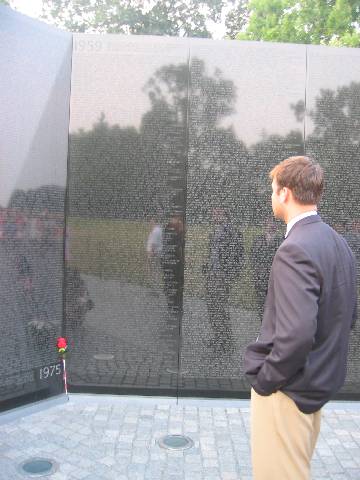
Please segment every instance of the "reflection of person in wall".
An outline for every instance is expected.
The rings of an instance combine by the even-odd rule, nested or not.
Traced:
[[[63,242],[64,230],[64,216],[62,212],[60,213],[55,213],[54,216],[54,223],[53,232],[52,234],[56,242]]]
[[[161,259],[163,243],[163,234],[161,225],[156,222],[155,220],[151,220],[150,225],[151,230],[149,235],[147,239],[146,248],[148,265],[149,277],[152,287],[152,291],[154,295],[158,295],[159,287],[161,283],[160,277],[161,267]]]
[[[251,397],[251,443],[254,480],[276,480],[281,479],[310,480],[310,463],[320,429],[321,407],[330,400],[344,383],[350,331],[356,319],[356,272],[354,256],[344,238],[322,221],[317,212],[317,207],[323,188],[323,173],[320,166],[307,157],[291,157],[279,164],[271,171],[273,215],[287,224],[286,237],[277,251],[272,265],[262,325],[257,340],[247,347],[245,354],[245,372],[252,386]]]
[[[66,271],[66,314],[67,329],[69,329],[80,327],[84,322],[86,315],[95,305],[89,294],[85,281],[82,279],[78,270],[68,267]]]
[[[20,254],[17,259],[17,263],[18,279],[21,284],[23,288],[24,293],[28,294],[32,293],[33,282],[32,277],[32,268],[30,263],[28,259],[24,254]]]
[[[52,243],[53,239],[53,231],[54,225],[52,217],[49,212],[49,211],[46,207],[41,213],[40,217],[41,225],[40,229],[42,234],[42,241],[41,243],[42,247],[46,247],[50,245]]]
[[[6,223],[7,215],[6,209],[0,207],[0,240],[5,238],[5,227]]]
[[[16,217],[15,221],[16,227],[16,240],[20,240],[24,239],[26,228],[26,224],[27,220],[26,217],[23,212],[20,211],[16,211]]]
[[[164,290],[167,302],[169,312],[176,314],[181,312],[182,304],[183,280],[183,248],[184,232],[183,221],[181,215],[173,215],[165,227],[163,235],[163,246],[162,261],[164,284]]]
[[[276,230],[276,222],[271,218],[267,220],[264,231],[255,238],[251,250],[251,261],[254,279],[254,285],[257,303],[257,311],[262,319],[263,309],[267,292],[269,275],[273,258],[281,242],[281,240]]]
[[[32,214],[28,221],[27,235],[29,240],[33,246],[37,244],[41,237],[41,233],[39,229],[39,222],[38,217],[35,213],[33,214]]]
[[[25,254],[21,253],[16,257],[17,280],[20,287],[19,292],[21,292],[22,297],[21,302],[19,298],[19,304],[23,306],[23,319],[27,321],[36,322],[30,325],[35,325],[39,317],[39,306],[35,296],[33,285],[33,268],[30,259]]]
[[[209,321],[214,336],[209,345],[217,351],[228,352],[233,350],[234,344],[233,335],[230,321],[229,304],[230,289],[235,279],[241,271],[243,264],[244,250],[242,237],[241,233],[236,231],[230,223],[227,212],[222,208],[214,208],[212,212],[212,217],[214,228],[209,240],[209,255],[207,264],[203,266],[203,270],[206,275],[206,299]]]
[[[13,241],[16,237],[17,228],[16,219],[16,211],[13,209],[8,209],[7,213],[7,217],[5,225],[5,236],[9,241]]]

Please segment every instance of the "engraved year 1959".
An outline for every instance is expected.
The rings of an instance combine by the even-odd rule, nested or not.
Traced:
[[[84,51],[93,52],[91,51],[97,52],[101,51],[103,48],[103,43],[101,40],[91,39],[87,39],[83,38],[85,39],[76,39],[75,42],[75,50],[78,51]]]

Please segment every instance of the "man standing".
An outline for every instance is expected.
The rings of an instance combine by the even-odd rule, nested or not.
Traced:
[[[250,258],[253,271],[254,285],[257,303],[257,312],[261,321],[263,315],[266,296],[267,295],[268,283],[273,258],[281,242],[281,238],[278,234],[275,222],[272,217],[266,221],[263,233],[262,233],[255,238],[250,252]]]
[[[208,262],[203,267],[203,271],[206,276],[206,299],[209,322],[213,333],[213,337],[208,344],[216,353],[231,353],[234,349],[234,342],[231,324],[229,305],[230,290],[236,278],[240,275],[244,261],[244,249],[242,236],[241,232],[236,231],[230,222],[228,213],[224,208],[217,207],[212,209],[212,218],[214,229],[209,238],[209,255]]]
[[[151,291],[153,295],[158,296],[160,291],[161,281],[160,277],[161,275],[161,261],[163,242],[163,234],[161,225],[154,220],[151,220],[150,225],[151,230],[146,243],[147,261],[149,275],[149,279],[151,284]]]
[[[317,213],[317,206],[323,190],[323,173],[320,166],[307,157],[290,157],[277,165],[270,173],[272,180],[272,205],[274,216],[287,224],[286,237],[276,253],[272,265],[262,325],[257,341],[247,347],[245,354],[245,372],[252,386],[251,399],[251,437],[254,480],[308,480],[310,476],[310,463],[320,428],[321,407],[337,392],[344,383],[350,330],[356,320],[356,278],[355,259],[345,240],[323,221]]]

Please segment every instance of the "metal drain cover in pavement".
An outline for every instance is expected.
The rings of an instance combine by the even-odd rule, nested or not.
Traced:
[[[55,461],[44,458],[31,458],[21,463],[19,467],[22,474],[27,476],[37,478],[35,477],[40,477],[50,475],[54,473],[57,467],[57,465]]]
[[[192,447],[193,446],[193,442],[189,437],[182,435],[166,435],[158,440],[158,443],[160,447],[172,450],[184,450]]]

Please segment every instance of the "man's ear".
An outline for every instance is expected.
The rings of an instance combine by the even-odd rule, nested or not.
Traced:
[[[289,197],[290,191],[287,187],[283,187],[280,191],[279,195],[279,199],[280,203],[285,203]]]

